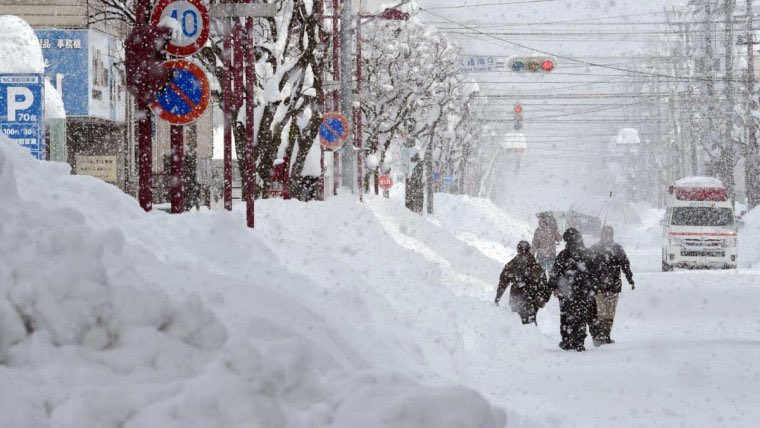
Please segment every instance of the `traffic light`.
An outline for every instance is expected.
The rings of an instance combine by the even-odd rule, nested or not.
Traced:
[[[531,56],[514,56],[509,58],[507,66],[511,71],[519,73],[529,72],[532,73],[548,73],[554,70],[556,66],[556,58],[545,55],[533,55]]]
[[[172,32],[170,28],[161,26],[141,25],[134,28],[125,41],[125,52],[126,84],[129,91],[138,101],[144,104],[149,104],[155,100],[156,95],[162,91],[171,80],[174,73],[161,65],[165,57],[163,50],[171,38]]]
[[[514,107],[514,129],[517,130],[521,130],[523,127],[522,123],[523,117],[523,113],[524,109],[520,103],[517,103]]]

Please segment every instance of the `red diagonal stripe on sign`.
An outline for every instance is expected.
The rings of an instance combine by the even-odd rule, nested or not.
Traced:
[[[323,124],[330,132],[340,139],[342,138],[342,135],[337,131],[330,126],[328,121],[325,121]]]
[[[197,106],[197,104],[192,101],[181,89],[182,88],[178,87],[172,80],[169,85],[172,90],[178,95],[194,110]]]

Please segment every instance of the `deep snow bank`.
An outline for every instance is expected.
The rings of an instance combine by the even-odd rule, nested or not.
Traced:
[[[747,268],[751,267],[758,268],[760,264],[760,240],[757,239],[760,237],[760,208],[755,208],[743,216],[744,225],[740,228],[737,243],[739,256],[738,261],[740,267]]]
[[[367,224],[351,228],[351,235],[368,233],[358,241],[336,239],[338,257],[321,257],[319,219],[299,213],[285,200],[261,205],[261,229],[255,233],[243,229],[239,214],[213,213],[173,216],[141,213],[133,200],[109,185],[92,178],[70,176],[66,166],[32,160],[24,150],[2,138],[0,148],[0,338],[0,426],[49,427],[219,427],[254,426],[493,427],[505,425],[505,412],[495,409],[477,393],[434,374],[437,368],[449,369],[456,350],[462,335],[453,319],[446,341],[432,337],[430,344],[415,344],[415,339],[443,328],[438,320],[452,311],[436,307],[438,316],[420,317],[418,293],[434,296],[435,289],[417,284],[439,273],[420,258],[420,270],[410,278],[404,270],[381,277],[409,291],[410,295],[381,292],[370,278],[386,269],[380,265],[357,270],[355,258],[371,240],[390,253],[397,247],[367,209],[351,208],[345,218],[362,215]],[[335,207],[313,203],[312,213],[335,217]],[[438,305],[454,305],[454,294],[445,293]],[[422,332],[417,336],[405,335],[407,328]],[[332,278],[323,265],[331,261]],[[423,387],[419,381],[441,385]],[[388,257],[399,261],[405,254]]]

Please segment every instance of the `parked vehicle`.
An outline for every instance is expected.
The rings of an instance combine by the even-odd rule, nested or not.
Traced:
[[[732,203],[729,199],[728,191],[719,179],[705,177],[687,177],[677,181],[668,188],[666,216],[662,222],[663,228],[662,255],[662,271],[671,271],[674,267],[691,268],[736,268],[737,260],[737,224]]]

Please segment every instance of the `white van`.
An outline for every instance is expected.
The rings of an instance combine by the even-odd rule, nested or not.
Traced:
[[[737,260],[737,224],[732,203],[729,199],[728,191],[718,179],[706,177],[688,177],[677,181],[668,188],[666,217],[662,222],[663,230],[662,253],[662,271],[671,271],[674,267],[693,268],[708,268],[729,269],[736,268]]]

